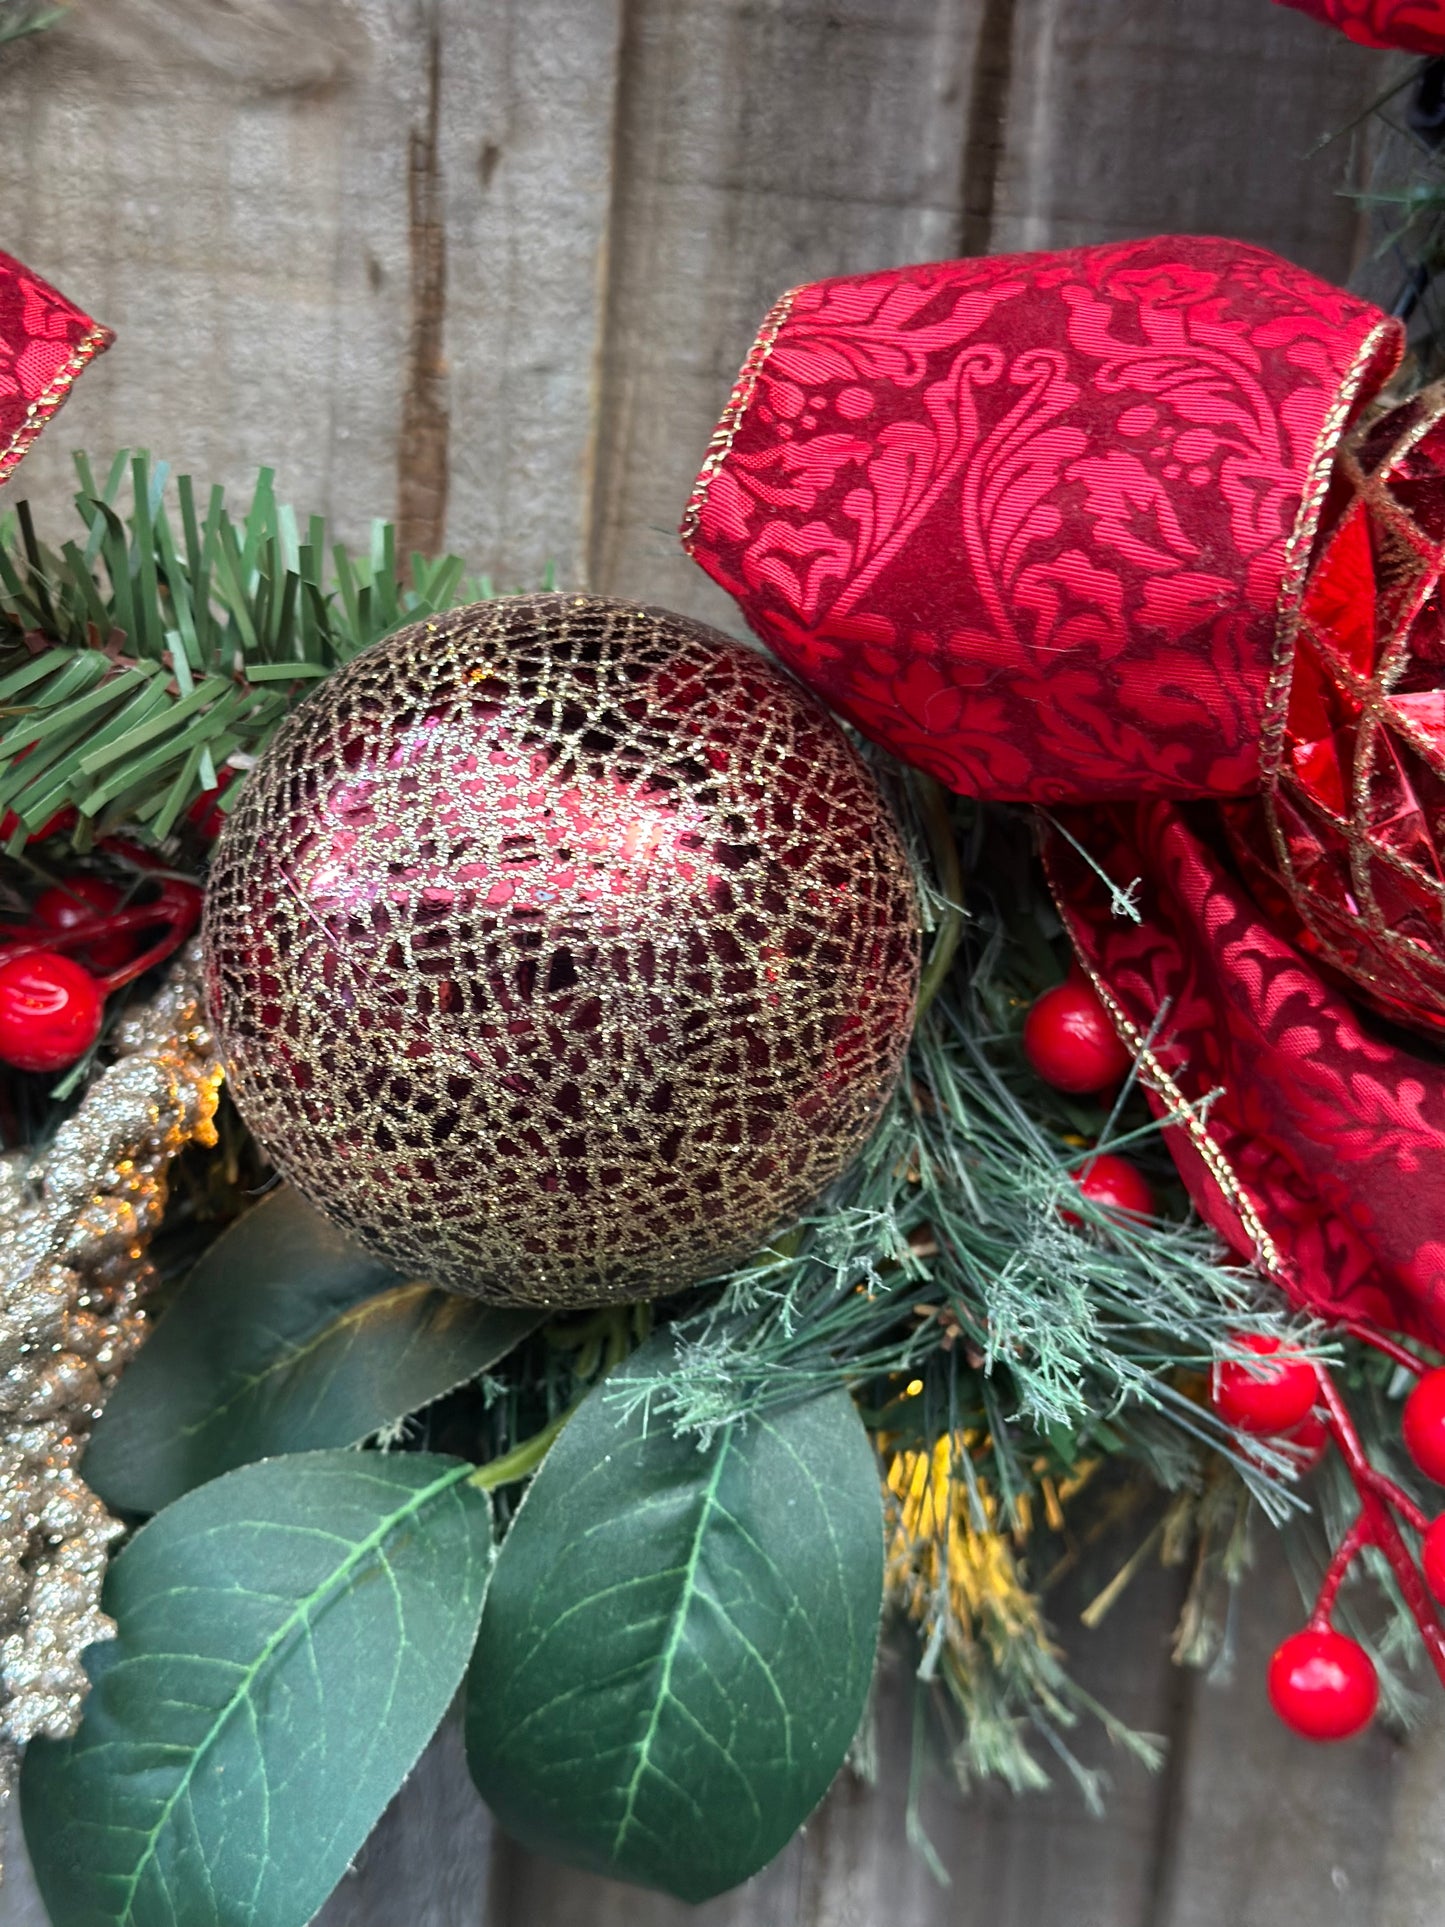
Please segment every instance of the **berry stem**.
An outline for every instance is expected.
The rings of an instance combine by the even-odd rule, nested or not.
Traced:
[[[1359,1341],[1370,1346],[1417,1376],[1422,1375],[1428,1368],[1425,1362],[1396,1341],[1363,1325],[1350,1321],[1344,1321],[1343,1329]]]
[[[1353,1523],[1333,1554],[1308,1623],[1312,1630],[1328,1630],[1338,1594],[1347,1570],[1372,1537],[1363,1510]]]
[[[1395,1509],[1416,1532],[1423,1533],[1428,1530],[1430,1521],[1423,1511],[1398,1484],[1376,1468],[1371,1467],[1369,1471],[1369,1483],[1372,1489],[1381,1500]]]
[[[197,921],[200,894],[196,892],[196,907],[173,896],[152,904],[121,910],[63,930],[49,931],[39,937],[29,927],[0,926],[0,941],[13,936],[19,940],[7,946],[12,956],[83,949],[109,937],[156,929],[161,933],[145,951],[122,966],[96,978],[106,997],[145,973],[179,947]]]
[[[1347,1545],[1357,1530],[1364,1534],[1361,1542],[1375,1545],[1388,1562],[1439,1679],[1445,1686],[1445,1635],[1422,1576],[1402,1538],[1389,1509],[1377,1490],[1378,1475],[1370,1464],[1352,1420],[1327,1368],[1316,1366],[1329,1431],[1347,1465],[1360,1497],[1362,1513],[1343,1544]]]
[[[137,978],[177,950],[187,934],[186,924],[183,919],[173,918],[165,921],[163,935],[147,949],[128,963],[101,978],[102,987],[107,997]]]

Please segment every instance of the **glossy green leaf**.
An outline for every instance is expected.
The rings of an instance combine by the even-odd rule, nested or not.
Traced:
[[[352,1444],[489,1368],[537,1324],[536,1315],[489,1307],[419,1284],[400,1284],[390,1268],[360,1250],[291,1189],[271,1194],[215,1242],[121,1379],[93,1433],[83,1472],[108,1504],[128,1511],[157,1511],[197,1485],[260,1457]]]
[[[250,1465],[185,1496],[140,1532],[112,1566],[104,1596],[120,1635],[90,1650],[92,1686],[80,1732],[68,1742],[34,1742],[28,1750],[20,1788],[26,1840],[53,1927],[303,1927],[322,1903],[423,1748],[454,1693],[474,1637],[492,1556],[489,1505],[464,1462],[427,1455],[333,1452]]]
[[[839,1390],[718,1431],[705,1448],[634,1411],[625,1418],[619,1396],[629,1378],[667,1370],[671,1337],[662,1333],[599,1388],[566,1427],[534,1480],[499,1555],[468,1682],[467,1743],[473,1778],[502,1823],[530,1849],[699,1902],[750,1876],[776,1853],[819,1801],[843,1760],[863,1712],[875,1656],[882,1587],[882,1513],[876,1461],[852,1402]]]

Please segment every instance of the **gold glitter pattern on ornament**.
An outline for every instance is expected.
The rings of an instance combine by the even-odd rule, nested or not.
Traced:
[[[918,969],[918,914],[906,854],[873,780],[823,708],[768,661],[717,633],[665,612],[586,597],[503,598],[399,631],[336,673],[278,732],[226,826],[213,863],[205,926],[208,993],[236,1103],[262,1145],[310,1200],[402,1270],[480,1296],[548,1306],[656,1296],[737,1262],[835,1176],[867,1138],[896,1080],[911,1024]]]
[[[0,1277],[0,1768],[0,1798],[11,1791],[18,1748],[38,1734],[59,1739],[75,1731],[87,1686],[80,1658],[85,1647],[115,1631],[98,1604],[109,1544],[121,1530],[76,1472],[90,1427],[117,1372],[139,1341],[143,1322],[138,1306],[151,1276],[144,1250],[164,1211],[169,1161],[190,1142],[212,1144],[220,1075],[201,1005],[198,946],[192,945],[159,995],[121,1022],[112,1041],[118,1054],[39,1158],[16,1152],[0,1162],[0,1245],[7,1261]]]

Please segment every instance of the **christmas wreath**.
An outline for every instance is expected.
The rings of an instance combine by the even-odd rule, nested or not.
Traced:
[[[40,531],[23,501],[0,530],[4,1224],[0,1718],[36,1873],[54,1924],[310,1919],[462,1688],[471,1775],[505,1827],[539,1851],[699,1901],[763,1866],[821,1799],[863,1722],[883,1615],[908,1624],[956,1770],[1030,1787],[1059,1759],[1099,1798],[1068,1737],[1088,1717],[1146,1758],[1153,1748],[1075,1686],[1047,1622],[1046,1583],[1089,1517],[1123,1510],[1138,1548],[1196,1561],[1180,1657],[1209,1650],[1213,1584],[1238,1574],[1252,1509],[1314,1537],[1319,1591],[1267,1680],[1281,1718],[1315,1740],[1358,1732],[1420,1653],[1445,1677],[1445,1535],[1421,1480],[1445,1479],[1444,1236],[1430,1174],[1445,1147],[1440,570],[1445,550],[1445,426],[1430,394],[1388,406],[1400,325],[1257,248],[1166,239],[893,271],[791,290],[764,319],[685,509],[682,539],[784,665],[668,612],[566,593],[496,595],[454,559],[399,558],[386,525],[358,558],[277,503],[267,475],[242,513],[142,455],[79,471],[74,535]],[[15,263],[0,259],[0,440],[15,463],[106,334]]]

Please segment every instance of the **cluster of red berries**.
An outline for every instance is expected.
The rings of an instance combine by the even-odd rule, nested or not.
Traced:
[[[195,930],[203,898],[196,884],[158,872],[151,854],[113,838],[101,846],[131,871],[128,887],[95,874],[76,874],[42,891],[30,905],[25,924],[0,927],[0,1063],[15,1069],[52,1074],[73,1066],[92,1046],[101,1032],[106,998],[172,953]],[[199,837],[210,841],[219,829],[219,788],[199,798],[188,815]],[[30,833],[25,841],[34,844],[74,828],[75,810],[65,809]],[[11,841],[22,827],[12,811],[0,821],[0,846]]]
[[[1445,1512],[1431,1522],[1398,1486],[1371,1467],[1328,1372],[1271,1338],[1249,1334],[1236,1339],[1236,1350],[1255,1356],[1220,1362],[1213,1375],[1212,1402],[1220,1417],[1242,1434],[1271,1440],[1306,1471],[1321,1461],[1333,1439],[1344,1455],[1361,1496],[1360,1516],[1336,1551],[1308,1626],[1282,1643],[1271,1660],[1267,1681],[1270,1701],[1286,1726],[1316,1741],[1348,1738],[1370,1723],[1380,1694],[1375,1667],[1363,1646],[1330,1624],[1334,1603],[1348,1567],[1366,1545],[1378,1546],[1394,1571],[1438,1669],[1445,1680],[1445,1636],[1430,1601],[1445,1605]],[[1104,1097],[1117,1090],[1131,1067],[1131,1056],[1092,985],[1076,967],[1065,982],[1041,995],[1028,1011],[1022,1045],[1031,1067],[1045,1082],[1067,1094]],[[1445,1485],[1445,1369],[1424,1371],[1410,1354],[1377,1336],[1361,1333],[1421,1375],[1405,1406],[1403,1428],[1406,1446],[1422,1473]],[[1081,1193],[1105,1208],[1147,1216],[1154,1204],[1146,1178],[1128,1159],[1100,1152],[1090,1159],[1077,1179]],[[1420,1536],[1418,1570],[1399,1533],[1395,1514]]]
[[[1345,1570],[1365,1544],[1382,1544],[1382,1507],[1389,1503],[1421,1534],[1420,1567],[1433,1600],[1445,1605],[1445,1513],[1429,1522],[1400,1489],[1377,1473],[1351,1465],[1364,1481],[1361,1516],[1338,1550],[1307,1628],[1285,1640],[1271,1658],[1267,1683],[1269,1698],[1281,1720],[1300,1736],[1323,1741],[1348,1738],[1370,1723],[1380,1691],[1374,1664],[1362,1645],[1332,1627],[1329,1617]],[[1237,1346],[1254,1354],[1259,1363],[1230,1360],[1215,1366],[1211,1401],[1221,1417],[1240,1432],[1298,1445],[1307,1467],[1322,1457],[1333,1434],[1350,1457],[1358,1452],[1358,1442],[1343,1429],[1344,1414],[1323,1370],[1270,1338],[1251,1334],[1236,1340]],[[1404,1407],[1403,1436],[1413,1461],[1424,1475],[1445,1485],[1445,1369],[1423,1370]]]
[[[94,1044],[101,1030],[106,998],[170,954],[194,929],[200,914],[201,892],[195,885],[172,877],[146,877],[134,897],[118,884],[94,875],[76,875],[43,891],[31,905],[27,924],[0,928],[0,1062],[24,1071],[53,1073],[73,1066]]]
[[[1097,1096],[1116,1090],[1129,1072],[1132,1060],[1094,989],[1076,970],[1067,980],[1042,994],[1030,1008],[1023,1030],[1023,1050],[1035,1073],[1054,1088],[1070,1095]],[[1079,1191],[1090,1201],[1109,1210],[1148,1216],[1153,1210],[1153,1196],[1144,1174],[1129,1159],[1102,1151],[1090,1158],[1077,1179]],[[1080,1221],[1071,1213],[1063,1214],[1074,1225]]]

